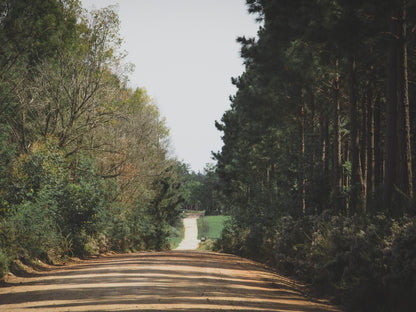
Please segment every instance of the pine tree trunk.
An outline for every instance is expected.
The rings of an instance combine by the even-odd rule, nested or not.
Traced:
[[[393,39],[390,50],[390,56],[389,69],[387,102],[386,113],[387,128],[386,137],[385,175],[384,188],[384,210],[393,215],[392,200],[394,188],[396,180],[397,148],[398,148],[397,139],[397,132],[396,134],[398,116],[397,109],[397,95],[396,91],[397,71],[397,50]],[[392,22],[393,34],[396,33],[396,23]]]
[[[384,150],[382,145],[381,136],[382,138],[381,131],[381,109],[380,96],[377,96],[374,103],[374,161],[375,165],[374,172],[374,182],[375,188],[383,185],[384,174],[383,165],[384,154],[382,151]]]
[[[360,158],[362,177],[363,200],[365,201],[365,207],[367,202],[367,189],[368,167],[368,96],[364,98],[363,96],[361,110],[362,108],[362,113],[361,136],[361,141]],[[369,86],[366,87],[369,88]]]
[[[324,120],[323,113],[319,111],[319,141],[318,160],[317,181],[320,186],[317,190],[318,194],[317,199],[318,197],[318,210],[317,212],[319,213],[325,210],[324,202],[323,198],[325,197],[324,190],[323,191],[321,184],[322,186],[323,177],[325,174],[325,169],[324,164],[326,156],[325,153],[325,149]]]
[[[321,141],[320,147],[321,151],[320,172],[321,177],[320,182],[320,187],[319,189],[320,193],[319,200],[321,212],[322,211],[326,210],[328,206],[328,199],[329,191],[328,186],[329,180],[328,182],[329,159],[329,132],[328,113],[325,111],[320,113],[320,143]]]
[[[367,187],[367,191],[372,197],[375,192],[375,145],[375,101],[370,91],[369,90],[368,99],[368,110],[367,114],[368,134],[368,139],[367,143],[368,149],[367,157],[368,161],[368,166]]]
[[[407,60],[406,25],[406,18],[405,1],[399,0],[395,2],[396,7],[393,10],[391,25],[391,32],[393,35],[391,40],[390,55],[390,64],[388,82],[387,120],[386,147],[385,181],[384,188],[384,209],[392,216],[397,216],[402,213],[400,205],[393,206],[393,203],[398,201],[402,196],[394,192],[395,187],[410,198],[413,196],[412,175],[410,133],[409,101],[408,96]]]
[[[343,158],[345,159],[345,162],[350,162],[350,151],[349,144],[350,146],[348,139],[346,139],[344,145],[344,154]],[[344,184],[345,186],[350,188],[351,186],[351,181],[350,176],[345,168],[343,168],[343,174]],[[345,211],[347,215],[350,215],[350,209],[349,205],[350,199],[351,196],[349,194],[349,196],[345,201]]]
[[[306,193],[305,186],[306,188],[305,171],[305,159],[306,161],[305,154],[305,111],[303,99],[300,99],[299,110],[300,120],[299,124],[300,128],[300,134],[301,144],[300,148],[301,154],[301,161],[300,176],[301,198],[301,205],[302,215],[306,215]]]
[[[319,135],[317,132],[318,127],[317,123],[315,103],[314,93],[312,89],[308,88],[308,105],[311,112],[311,117],[307,119],[311,121],[311,125],[308,133],[312,133],[308,143],[309,148],[310,152],[308,161],[309,169],[310,183],[315,183],[317,180],[317,168],[315,168],[315,165],[318,152],[318,143],[317,145]],[[319,209],[316,204],[309,208],[314,209],[309,211],[310,214],[317,214]],[[316,194],[310,194],[312,188],[308,188],[307,199],[312,197]]]
[[[399,130],[400,140],[399,138],[400,150],[400,155],[399,153],[400,161],[399,184],[401,189],[409,198],[413,198],[412,175],[411,144],[410,143],[410,120],[409,111],[408,84],[407,61],[406,15],[407,14],[403,3],[400,12],[398,32],[399,31],[398,49],[397,58],[398,56],[397,67],[397,86],[398,90],[397,94],[398,96]]]
[[[350,111],[350,121],[351,149],[351,187],[350,210],[351,214],[361,214],[365,213],[364,192],[363,190],[362,173],[360,161],[360,144],[358,126],[359,128],[359,121],[357,93],[356,70],[356,62],[355,57],[352,57],[350,61],[350,95],[349,99]]]
[[[329,120],[328,113],[326,110],[325,115],[325,127],[324,131],[325,137],[325,154],[326,156],[324,160],[325,184],[325,186],[328,190],[328,186],[329,182],[328,180],[329,174],[329,170],[330,150],[330,143],[329,124]],[[327,193],[329,194],[329,190]]]
[[[339,77],[337,73],[334,83],[334,101],[335,105],[334,114],[334,145],[333,143],[334,150],[333,179],[333,183],[334,205],[335,213],[339,213],[342,209],[342,173],[341,142],[340,119],[340,106]]]

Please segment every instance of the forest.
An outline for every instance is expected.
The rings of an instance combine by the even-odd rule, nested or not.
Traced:
[[[231,80],[238,90],[230,99],[231,107],[216,124],[224,144],[221,151],[215,154],[219,187],[223,193],[224,204],[232,218],[215,249],[257,259],[308,282],[323,294],[330,294],[351,311],[413,311],[416,307],[416,202],[414,196],[415,175],[412,171],[415,165],[416,75],[416,6],[414,1],[400,0],[246,0],[248,9],[259,21],[258,38],[238,37],[246,71],[240,76]]]
[[[215,250],[255,259],[307,283],[319,294],[329,296],[350,311],[414,311],[416,307],[416,177],[412,170],[416,164],[416,2],[411,0],[246,0],[247,9],[259,23],[257,38],[238,37],[245,69],[241,76],[231,79],[237,90],[230,98],[230,107],[215,124],[222,136],[223,148],[213,154],[217,164],[207,166],[203,173],[191,172],[188,166],[171,157],[168,127],[156,104],[143,87],[131,88],[127,77],[134,67],[125,62],[126,52],[121,51],[120,22],[113,6],[98,10],[84,10],[78,0],[0,0],[0,276],[6,274],[16,261],[28,262],[38,259],[50,263],[61,262],[72,256],[83,257],[113,251],[165,250],[169,248],[169,237],[181,220],[182,210],[205,210],[207,214],[225,214],[229,217],[221,238],[214,243]]]
[[[6,273],[17,258],[26,263],[38,258],[49,263],[61,262],[72,256],[84,257],[110,251],[160,250],[168,248],[168,238],[173,228],[180,220],[181,206],[185,199],[182,190],[183,181],[188,167],[169,156],[169,131],[154,100],[149,97],[145,88],[128,88],[128,76],[133,67],[124,61],[126,53],[120,50],[119,19],[112,6],[97,10],[85,11],[78,0],[1,0],[0,5],[0,276]]]

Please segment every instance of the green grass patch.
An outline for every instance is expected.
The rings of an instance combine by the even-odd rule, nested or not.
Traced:
[[[207,216],[201,217],[197,220],[198,230],[198,239],[201,239],[201,237],[205,237],[207,239],[215,240],[221,237],[221,234],[224,227],[225,222],[231,218],[228,216],[218,215],[220,216]]]

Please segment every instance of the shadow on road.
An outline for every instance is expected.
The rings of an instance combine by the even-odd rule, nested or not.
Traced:
[[[299,288],[292,281],[267,271],[259,264],[234,256],[208,252],[186,251],[173,251],[175,252],[145,253],[111,256],[86,262],[55,271],[43,272],[41,277],[23,279],[19,285],[11,284],[0,289],[0,310],[26,311],[36,309],[43,311],[207,311],[308,311],[337,311],[336,309],[325,304],[311,301],[301,295]]]

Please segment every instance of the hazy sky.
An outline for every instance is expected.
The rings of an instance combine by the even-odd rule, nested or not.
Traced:
[[[214,125],[215,120],[220,120],[223,114],[230,106],[229,96],[235,94],[236,89],[230,82],[231,77],[237,77],[244,71],[242,60],[239,55],[240,45],[236,43],[236,38],[243,35],[250,37],[255,36],[259,26],[255,21],[255,16],[248,14],[244,0],[91,0],[81,0],[86,9],[99,8],[112,4],[118,4],[118,12],[121,22],[121,35],[124,39],[124,48],[128,53],[127,61],[135,65],[135,71],[130,77],[132,87],[145,87],[150,96],[156,100],[162,116],[166,117],[168,126],[171,130],[170,134],[174,156],[190,165],[193,170],[202,171],[206,163],[214,163],[210,151],[219,151],[222,145],[221,133],[217,131]]]

